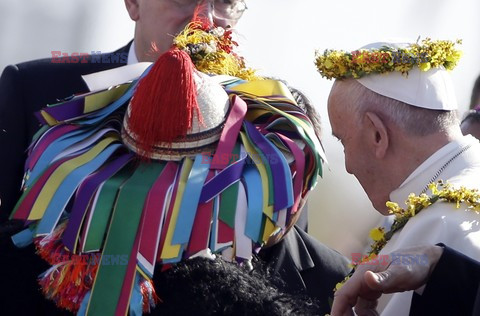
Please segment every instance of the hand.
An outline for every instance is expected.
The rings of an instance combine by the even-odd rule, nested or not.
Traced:
[[[384,265],[360,264],[350,279],[335,294],[331,315],[338,316],[354,315],[352,309],[355,308],[355,313],[360,316],[378,315],[376,308],[378,302],[378,298],[384,293],[389,293],[400,292],[417,289],[427,282],[438,261],[443,253],[443,248],[439,246],[418,246],[410,248],[400,249],[394,252],[389,255],[389,261]],[[417,260],[410,260],[414,258]]]

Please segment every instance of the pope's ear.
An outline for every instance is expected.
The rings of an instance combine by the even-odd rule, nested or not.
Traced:
[[[133,21],[137,21],[139,18],[139,1],[137,0],[125,0],[125,2],[126,8],[130,17]]]
[[[366,135],[368,143],[373,146],[375,153],[376,158],[380,159],[384,157],[387,151],[389,144],[389,135],[388,130],[383,120],[376,114],[372,112],[366,112],[364,118],[367,131]]]

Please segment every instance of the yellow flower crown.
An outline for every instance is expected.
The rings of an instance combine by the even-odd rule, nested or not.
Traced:
[[[454,42],[444,40],[432,41],[429,37],[419,43],[411,44],[406,48],[395,48],[384,46],[379,49],[363,49],[351,52],[340,51],[336,50],[326,50],[322,53],[316,51],[315,56],[315,64],[321,76],[330,79],[334,78],[338,79],[353,78],[357,79],[369,74],[379,74],[398,71],[405,75],[415,66],[423,71],[427,71],[432,68],[436,68],[443,67],[448,70],[454,69],[463,53],[454,46],[461,43],[461,39]]]

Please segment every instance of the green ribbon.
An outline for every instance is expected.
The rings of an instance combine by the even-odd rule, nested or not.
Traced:
[[[131,168],[125,168],[119,172],[105,182],[101,189],[97,202],[92,211],[93,212],[88,231],[85,234],[85,242],[83,248],[83,252],[96,251],[102,249],[103,242],[107,231],[110,218],[119,189],[126,180],[131,176],[132,172]]]
[[[123,284],[126,274],[128,261],[132,260],[136,260],[136,257],[130,259],[140,221],[145,200],[150,189],[163,169],[164,164],[151,162],[149,163],[140,163],[131,178],[126,181],[122,186],[115,204],[110,227],[108,232],[97,275],[93,286],[89,303],[87,309],[86,315],[99,315],[104,316],[115,315],[117,306],[123,286],[132,286]]]
[[[237,203],[237,199],[239,187],[239,183],[236,182],[222,192],[220,196],[219,217],[223,222],[233,229],[235,228],[235,216]],[[229,165],[235,161],[239,160],[240,148],[240,144],[237,142],[232,152],[232,153]]]

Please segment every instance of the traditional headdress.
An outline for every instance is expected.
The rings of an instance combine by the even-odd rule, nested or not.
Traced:
[[[270,237],[284,232],[321,173],[323,154],[310,120],[298,106],[285,84],[272,80],[257,80],[252,71],[245,68],[242,59],[232,53],[233,42],[227,45],[229,33],[190,25],[175,41],[176,46],[161,57],[136,80],[84,95],[45,108],[37,114],[44,126],[34,138],[25,167],[24,192],[11,217],[26,220],[30,227],[13,238],[18,243],[34,240],[39,254],[53,266],[41,276],[40,283],[45,295],[61,307],[86,315],[140,314],[150,309],[157,302],[152,282],[155,264],[160,263],[165,267],[201,253],[218,253],[228,260],[247,261]],[[223,73],[236,77],[214,76]]]
[[[414,106],[435,110],[456,110],[457,106],[453,84],[448,71],[453,69],[457,64],[462,54],[456,47],[461,41],[454,42],[448,41],[432,41],[427,38],[420,43],[397,43],[379,42],[370,44],[352,52],[326,50],[322,53],[316,52],[315,63],[319,72],[323,77],[341,79],[351,78],[355,79],[366,88],[384,96],[392,98]]]

